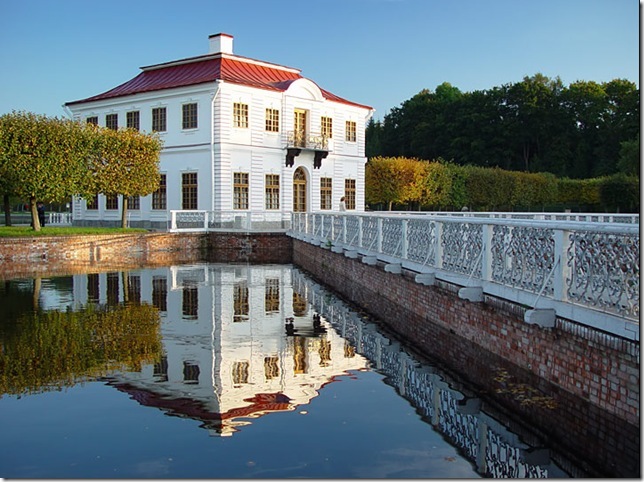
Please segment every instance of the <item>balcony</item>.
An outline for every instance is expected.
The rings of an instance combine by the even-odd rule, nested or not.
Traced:
[[[314,151],[314,168],[321,168],[322,159],[326,158],[332,147],[332,139],[320,134],[308,134],[303,132],[293,131],[287,132],[286,157],[286,166],[292,167],[294,163],[294,159],[300,154],[302,150]]]

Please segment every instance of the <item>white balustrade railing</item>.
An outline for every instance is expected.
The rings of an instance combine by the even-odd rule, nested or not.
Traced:
[[[555,309],[560,316],[628,337],[639,339],[638,326],[633,327],[633,322],[639,323],[639,276],[639,215],[626,215],[628,221],[617,223],[618,215],[611,215],[597,222],[556,218],[566,213],[549,214],[539,213],[531,218],[518,219],[513,217],[481,217],[479,213],[427,214],[335,213],[293,213],[290,236],[324,246],[375,257],[385,263],[398,264],[419,273],[429,273],[440,279],[465,287],[480,287],[482,292],[536,308]],[[625,322],[616,328],[615,322]]]
[[[72,213],[68,212],[48,212],[47,215],[47,220],[46,225],[72,225]]]
[[[173,232],[195,232],[218,231],[283,231],[289,228],[291,220],[289,213],[267,211],[263,212],[243,211],[217,211],[195,210],[171,210],[168,231]]]

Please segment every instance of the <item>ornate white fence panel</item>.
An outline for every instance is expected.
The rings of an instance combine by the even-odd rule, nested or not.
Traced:
[[[534,309],[554,310],[559,316],[639,341],[640,266],[639,215],[576,215],[539,213],[529,218],[529,213],[498,213],[493,217],[483,217],[478,213],[386,214],[334,213],[294,213],[289,235],[350,255],[372,256],[387,264],[400,264],[411,271],[434,274],[436,278],[526,305]]]
[[[283,231],[290,227],[291,220],[290,214],[281,212],[225,211],[185,210],[170,210],[169,232],[195,232],[218,231]]]

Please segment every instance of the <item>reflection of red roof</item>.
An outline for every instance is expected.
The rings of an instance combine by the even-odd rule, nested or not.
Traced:
[[[237,56],[214,54],[175,62],[171,62],[143,68],[141,73],[132,79],[112,89],[97,95],[83,99],[66,103],[66,105],[74,105],[89,102],[160,90],[201,84],[218,80],[268,90],[285,91],[294,80],[303,78],[299,70]],[[329,92],[321,89],[323,96],[327,99],[333,101],[370,109],[370,107],[348,101]]]
[[[283,393],[274,393],[258,394],[243,401],[252,403],[247,406],[235,408],[223,413],[218,413],[207,410],[200,402],[191,399],[182,397],[174,398],[166,398],[157,393],[136,387],[128,382],[107,382],[112,386],[128,394],[141,405],[155,407],[166,411],[171,415],[186,417],[207,422],[216,422],[214,426],[221,427],[224,420],[232,420],[236,418],[247,417],[255,418],[268,412],[293,410],[294,406],[290,402],[290,398]]]

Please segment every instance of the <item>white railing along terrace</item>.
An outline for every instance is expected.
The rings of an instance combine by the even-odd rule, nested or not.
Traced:
[[[232,211],[181,210],[171,210],[168,231],[173,232],[195,232],[218,231],[257,231],[262,232],[271,231],[280,232],[289,228],[291,220],[290,213],[274,212],[268,211],[262,212],[244,211],[240,210]]]
[[[560,316],[622,336],[639,340],[639,287],[640,283],[639,216],[633,215],[589,215],[602,221],[593,223],[584,217],[573,220],[565,217],[582,215],[562,213],[521,213],[524,218],[516,218],[517,213],[498,213],[485,217],[473,212],[445,213],[294,213],[290,235],[352,257],[363,256],[363,262],[373,263],[377,260],[387,263],[386,270],[397,273],[403,267],[420,274],[416,281],[432,284],[436,278],[465,288],[458,295],[472,301],[482,301],[482,294],[492,295]]]

